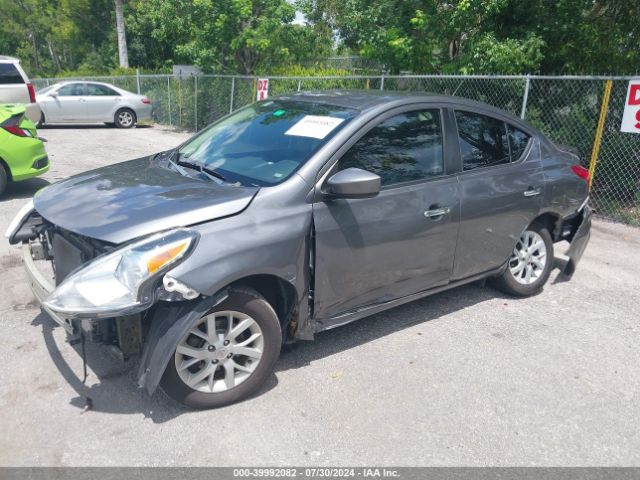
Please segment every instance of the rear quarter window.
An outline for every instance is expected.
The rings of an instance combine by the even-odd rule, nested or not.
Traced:
[[[520,160],[526,149],[531,139],[531,136],[515,127],[507,123],[509,141],[510,143],[512,162]]]
[[[17,69],[14,64],[10,63],[0,63],[0,84],[23,84],[25,83],[20,73]]]

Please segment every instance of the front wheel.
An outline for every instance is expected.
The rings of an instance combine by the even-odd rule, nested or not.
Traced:
[[[532,224],[522,234],[515,246],[504,273],[494,281],[495,285],[498,289],[515,296],[524,297],[533,295],[541,291],[549,277],[553,266],[554,256],[553,242],[550,234],[544,226],[539,224]]]
[[[136,115],[132,110],[123,108],[117,111],[115,115],[114,122],[117,128],[132,128],[136,123]]]
[[[271,374],[280,352],[282,340],[281,330],[277,315],[269,303],[254,290],[247,288],[238,288],[230,291],[228,298],[194,323],[186,334],[181,338],[160,382],[160,386],[167,395],[179,402],[193,408],[216,408],[243,400],[262,386]]]

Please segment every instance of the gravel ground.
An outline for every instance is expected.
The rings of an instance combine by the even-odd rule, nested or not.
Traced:
[[[555,274],[541,295],[520,301],[476,285],[455,289],[319,335],[315,342],[304,343],[284,354],[266,388],[246,402],[214,411],[192,412],[170,403],[160,392],[150,397],[135,388],[136,362],[120,363],[99,347],[88,348],[90,374],[85,388],[81,382],[81,361],[77,350],[64,342],[64,333],[35,305],[25,280],[17,249],[0,242],[3,293],[0,298],[0,429],[0,466],[214,465],[219,466],[256,465],[564,465],[640,465],[639,397],[640,369],[638,308],[640,277],[640,230],[596,221],[590,244],[572,282],[559,282]],[[152,127],[125,131],[109,128],[43,128],[53,167],[43,178],[14,185],[0,201],[0,229],[4,231],[17,209],[38,189],[51,182],[88,169],[154,152],[180,143],[187,135]],[[93,398],[94,409],[83,413],[84,396]]]

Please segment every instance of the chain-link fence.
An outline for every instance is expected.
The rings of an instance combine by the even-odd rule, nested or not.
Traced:
[[[555,142],[576,149],[585,167],[589,167],[592,173],[591,202],[598,216],[634,225],[640,226],[640,135],[620,132],[620,127],[629,78],[623,77],[469,76],[448,76],[422,75],[388,76],[295,77],[269,76],[269,96],[295,91],[308,90],[358,89],[428,92],[460,96],[491,104],[528,120]],[[232,111],[256,100],[257,79],[253,77],[204,75],[187,77],[167,75],[140,75],[113,77],[92,77],[91,80],[103,81],[131,91],[146,95],[152,100],[154,121],[182,129],[196,131]],[[42,88],[63,79],[33,79],[36,88]],[[602,128],[598,130],[598,119],[605,114]],[[599,146],[599,153],[593,156],[594,145]]]

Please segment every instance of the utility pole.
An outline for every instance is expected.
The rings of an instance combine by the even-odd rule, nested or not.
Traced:
[[[115,0],[116,23],[117,29],[117,36],[120,68],[129,68],[127,45],[125,26],[123,11],[123,0]]]

